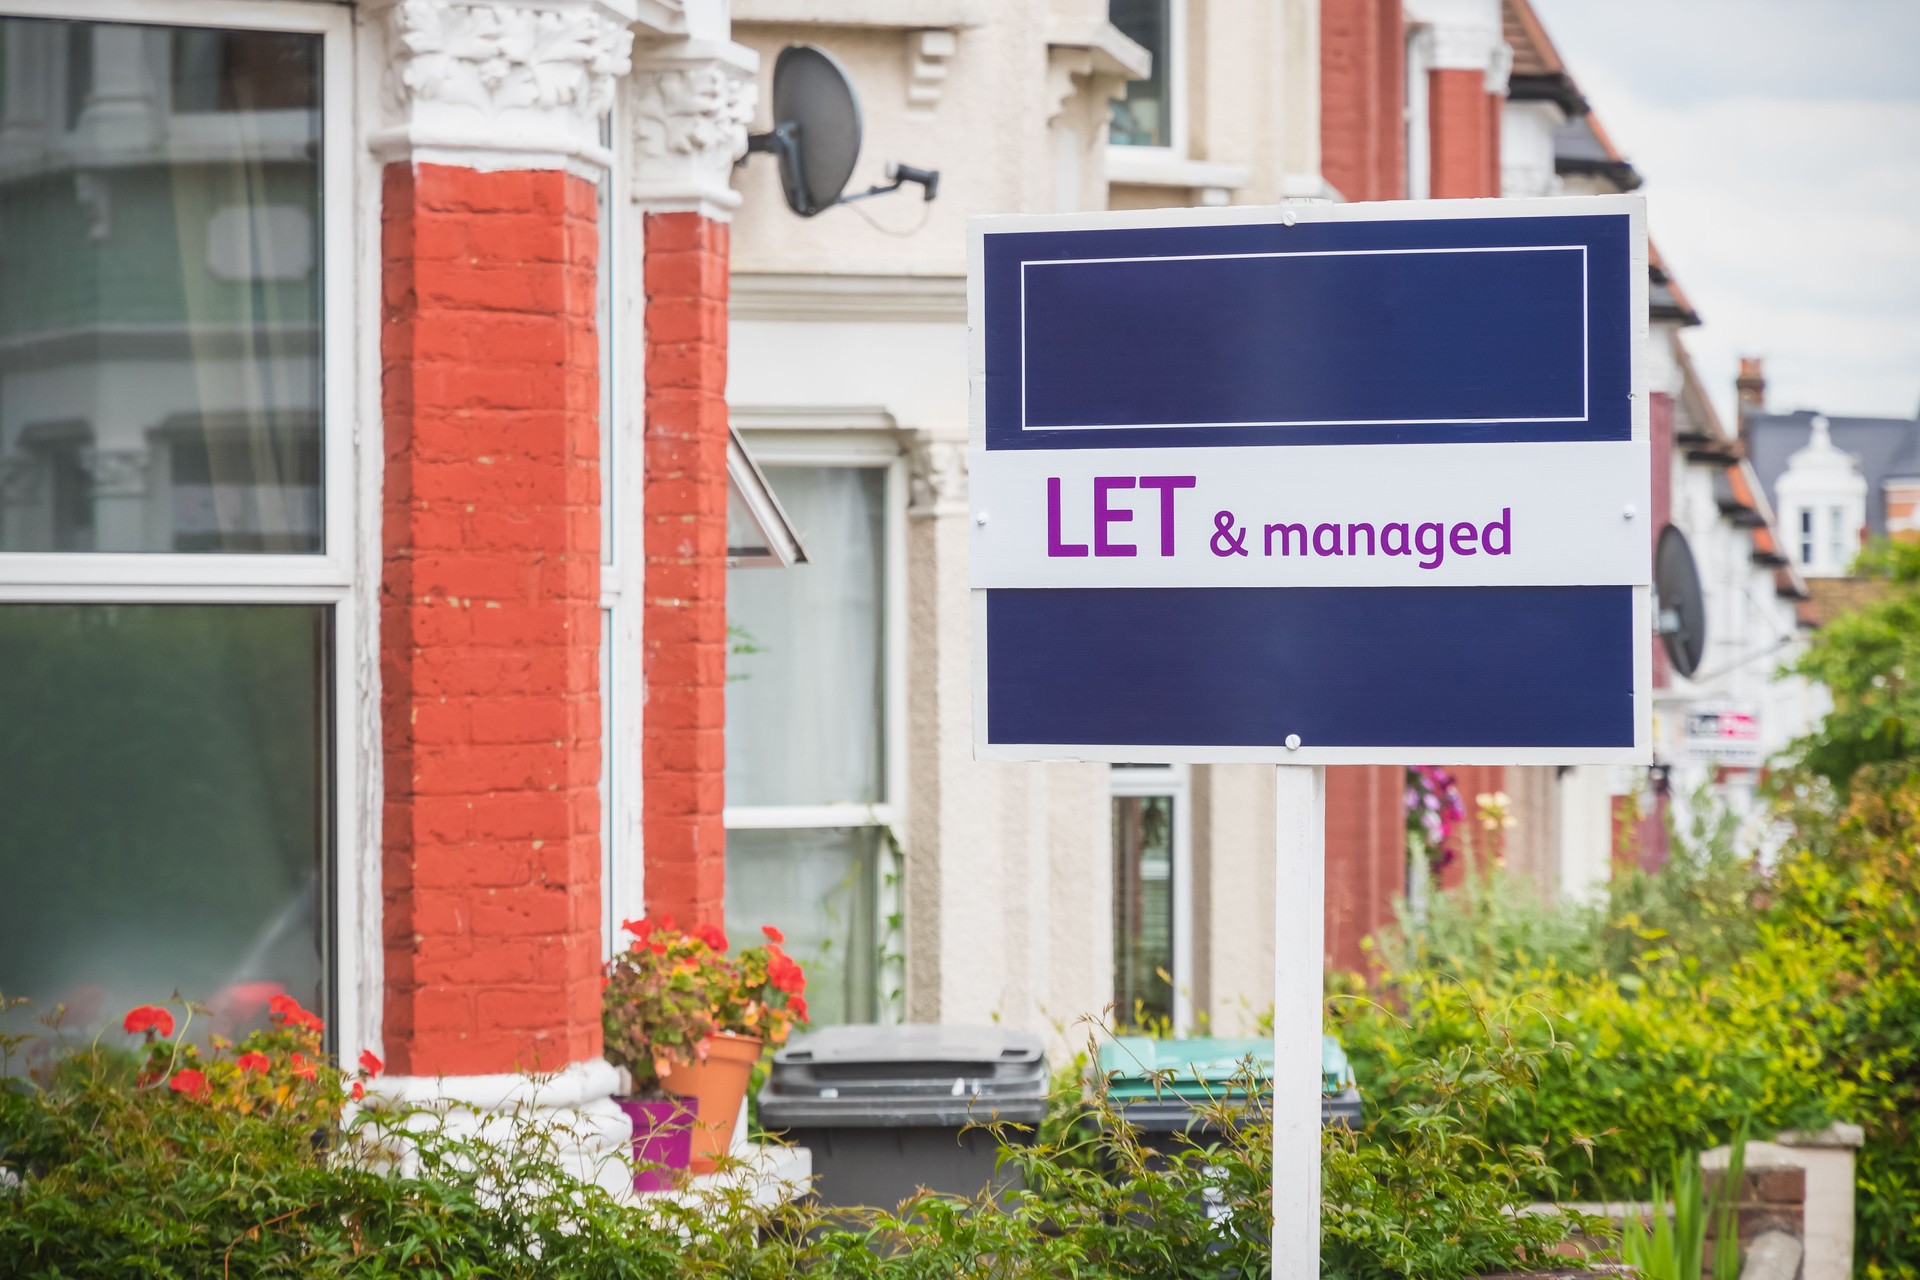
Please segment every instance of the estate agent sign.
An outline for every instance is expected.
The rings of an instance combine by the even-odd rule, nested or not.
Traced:
[[[1627,763],[1649,758],[1652,625],[1649,430],[1642,364],[1648,317],[1644,203],[1636,196],[1516,201],[1448,201],[975,219],[970,229],[971,511],[976,753],[981,759],[1276,763],[1274,1275],[1294,1280],[1317,1276],[1325,763]]]

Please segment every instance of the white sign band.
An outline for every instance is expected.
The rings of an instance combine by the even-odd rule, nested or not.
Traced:
[[[1645,585],[1651,578],[1647,445],[1638,441],[1090,450],[974,450],[970,457],[972,586],[977,589],[1071,587],[1180,587]]]

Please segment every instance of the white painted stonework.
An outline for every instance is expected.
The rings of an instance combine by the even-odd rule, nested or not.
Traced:
[[[378,20],[387,44],[387,72],[381,98],[389,117],[368,143],[383,159],[407,154],[419,162],[456,164],[481,169],[582,167],[588,172],[609,165],[611,158],[599,140],[599,120],[612,106],[615,80],[630,71],[635,0],[389,0],[366,11]]]

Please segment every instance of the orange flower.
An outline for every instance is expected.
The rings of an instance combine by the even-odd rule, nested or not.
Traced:
[[[764,925],[761,930],[768,940],[775,944],[783,944],[786,940],[782,931],[773,925]]]
[[[350,1093],[352,1100],[359,1101],[363,1099],[365,1095],[365,1086],[360,1082],[356,1081],[352,1085]]]
[[[316,1079],[316,1066],[297,1051],[290,1055],[291,1068],[293,1076],[311,1081]]]
[[[369,1050],[363,1050],[358,1059],[360,1067],[370,1076],[376,1076],[384,1070],[384,1062]]]
[[[166,1038],[173,1034],[175,1024],[170,1012],[158,1006],[147,1005],[138,1007],[128,1012],[123,1022],[123,1029],[129,1033],[150,1032]]]
[[[247,1052],[239,1056],[236,1061],[236,1065],[243,1071],[248,1071],[258,1073],[266,1073],[270,1068],[270,1060],[266,1054],[258,1052]]]
[[[799,996],[804,992],[806,983],[803,968],[790,957],[777,951],[770,955],[768,965],[768,981],[775,989],[793,996]]]
[[[208,1084],[204,1073],[196,1069],[187,1068],[176,1072],[169,1081],[169,1089],[195,1099],[206,1097],[208,1093]]]

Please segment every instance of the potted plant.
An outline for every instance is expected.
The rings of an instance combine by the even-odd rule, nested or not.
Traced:
[[[692,1130],[698,1101],[674,1096],[662,1086],[662,1071],[675,1059],[691,1059],[713,1029],[712,1009],[715,991],[724,986],[725,957],[676,928],[670,918],[622,922],[634,941],[608,963],[603,988],[603,1036],[605,1057],[622,1073],[627,1091],[614,1099],[633,1124],[634,1190],[655,1191],[670,1189],[690,1165]]]
[[[669,917],[624,922],[634,942],[609,965],[603,1012],[607,1057],[632,1076],[636,1096],[619,1101],[636,1123],[636,1158],[652,1165],[709,1173],[728,1146],[753,1069],[767,1043],[783,1043],[795,1023],[806,1023],[805,978],[801,966],[783,951],[784,937],[772,925],[762,929],[767,942],[730,957],[727,937],[717,926],[704,923],[682,932]],[[648,1136],[660,1135],[650,1154],[641,1149],[643,1123]],[[657,1179],[671,1180],[671,1173],[652,1168]]]

